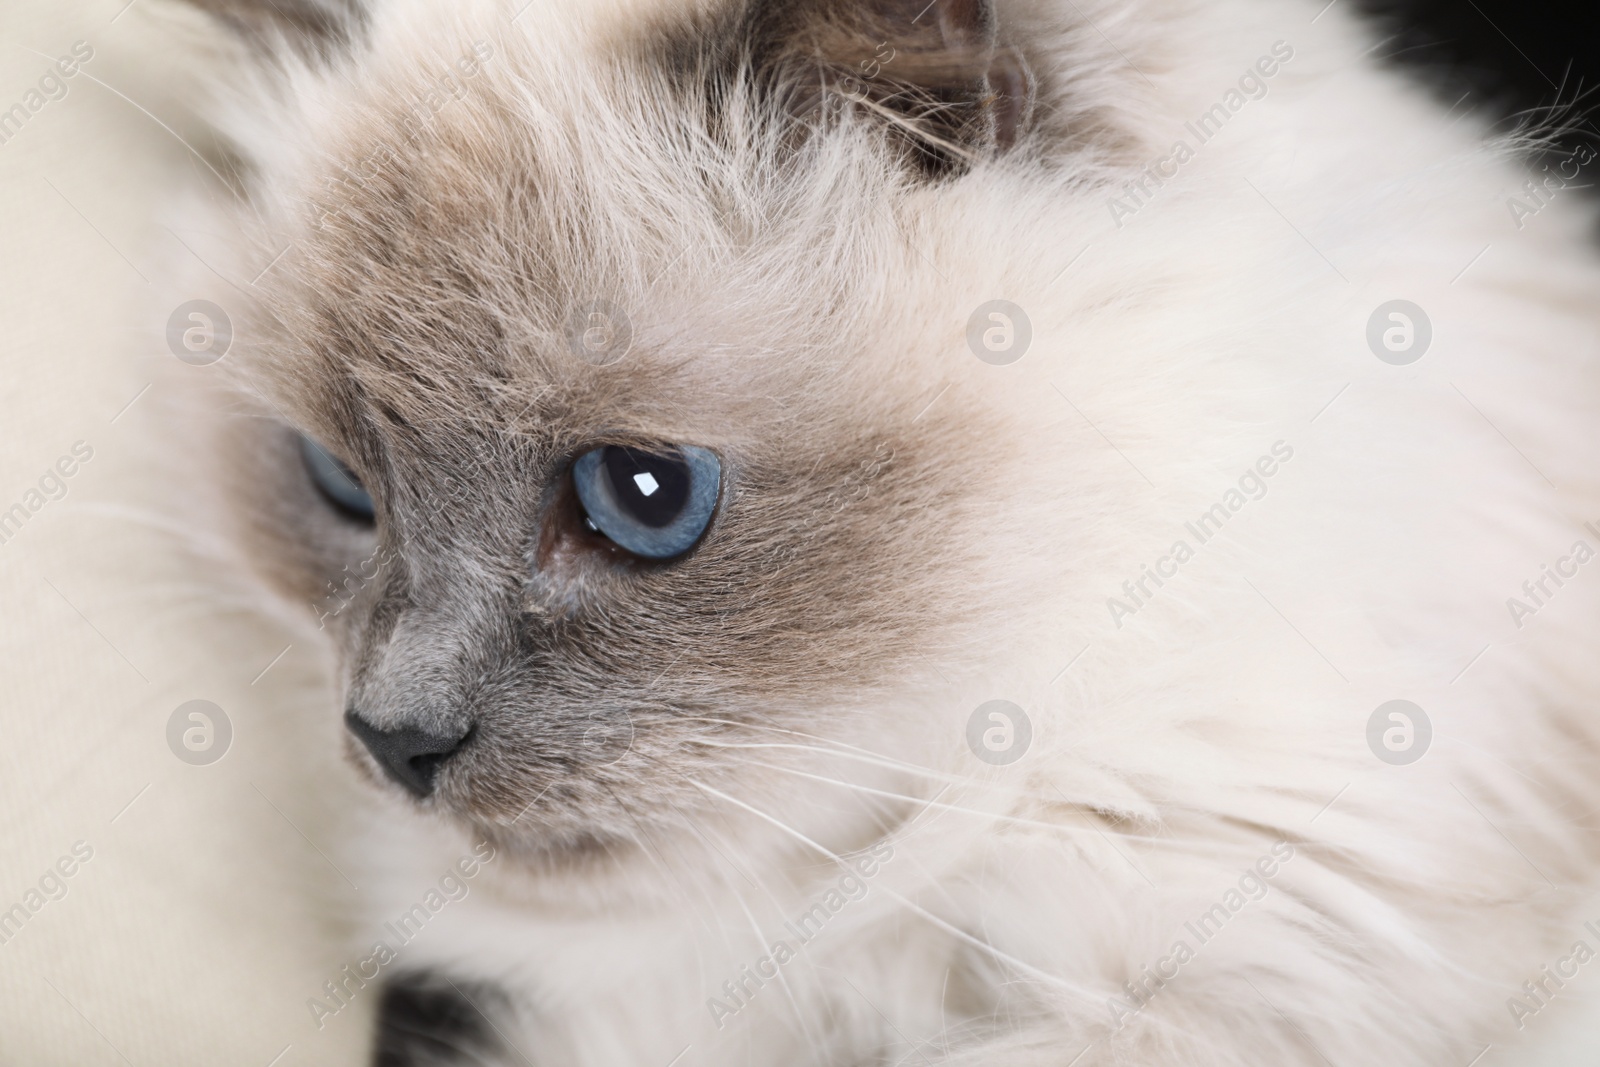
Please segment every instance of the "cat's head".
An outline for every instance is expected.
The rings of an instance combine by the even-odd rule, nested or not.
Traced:
[[[1043,433],[1071,414],[1038,378],[1025,388],[984,337],[1029,324],[974,312],[998,297],[1031,304],[1067,258],[1057,236],[1031,231],[1054,194],[1042,174],[1059,149],[1023,36],[980,0],[832,0],[627,7],[401,5],[397,11],[302,3],[286,26],[276,4],[219,4],[262,53],[262,91],[279,99],[274,125],[251,146],[245,228],[260,261],[231,361],[261,405],[236,477],[278,584],[306,606],[340,650],[350,757],[393,793],[545,856],[607,851],[736,803],[816,833],[817,811],[883,826],[858,796],[805,776],[889,783],[896,757],[964,749],[964,727],[933,696],[1006,648],[1007,623],[1019,625],[1029,553],[1067,551],[1027,487],[1068,479],[1071,462]]]

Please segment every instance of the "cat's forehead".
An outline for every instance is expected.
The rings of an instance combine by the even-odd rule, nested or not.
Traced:
[[[869,145],[860,159],[843,152],[795,166],[780,135],[724,97],[712,115],[706,95],[716,72],[684,73],[684,52],[659,20],[627,30],[609,23],[574,56],[515,37],[465,34],[374,62],[370,81],[329,87],[343,106],[329,107],[286,197],[301,205],[295,258],[274,274],[279,318],[289,324],[299,354],[338,386],[320,395],[336,419],[360,412],[416,425],[496,422],[513,431],[531,420],[554,432],[611,424],[644,434],[701,422],[701,438],[736,423],[842,403],[852,374],[882,382],[892,366],[867,366],[889,348],[871,338],[891,325],[864,275],[892,257],[915,262],[871,187],[889,180]]]

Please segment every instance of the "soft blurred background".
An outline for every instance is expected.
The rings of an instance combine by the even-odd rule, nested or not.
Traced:
[[[0,6],[0,516],[0,678],[0,1065],[352,1064],[364,1062],[371,994],[318,1031],[304,1002],[345,962],[339,918],[354,891],[337,868],[338,818],[347,811],[337,715],[328,714],[323,658],[253,611],[214,550],[193,468],[208,417],[197,388],[218,369],[181,363],[165,345],[163,325],[199,268],[176,235],[200,246],[173,209],[179,191],[203,188],[208,169],[181,141],[183,104],[213,72],[204,36],[161,21],[156,0],[54,3],[20,0]],[[211,737],[185,712],[176,742],[187,763],[168,744],[168,724],[177,708],[195,699],[210,702]],[[93,52],[73,77],[58,81],[55,59],[74,55]]]

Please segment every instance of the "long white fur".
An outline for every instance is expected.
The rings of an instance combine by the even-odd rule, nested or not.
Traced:
[[[1506,205],[1531,172],[1472,115],[1452,114],[1372,59],[1375,31],[1317,0],[1002,3],[999,19],[1065,25],[1056,66],[1084,114],[1109,115],[1137,160],[1154,159],[1279,40],[1295,57],[1152,201],[1118,228],[1108,198],[1128,177],[1121,153],[1089,148],[1048,168],[999,160],[889,219],[871,203],[832,205],[876,225],[850,284],[879,289],[894,269],[881,349],[916,354],[884,379],[1009,428],[1010,439],[961,442],[999,457],[986,573],[964,590],[975,624],[849,743],[780,733],[748,742],[829,749],[832,783],[776,771],[746,795],[716,794],[727,820],[649,844],[649,860],[602,887],[553,876],[533,886],[498,860],[394,964],[501,982],[517,1001],[516,1018],[497,1020],[521,1061],[583,1065],[922,1062],[1031,1065],[1460,1064],[1515,1029],[1505,1001],[1585,934],[1577,902],[1600,881],[1600,854],[1588,825],[1599,791],[1592,622],[1600,605],[1600,566],[1587,566],[1519,629],[1505,602],[1600,520],[1593,460],[1600,281],[1585,204],[1566,192],[1519,231]],[[373,53],[339,76],[299,72],[253,138],[243,118],[227,122],[266,171],[280,230],[295,211],[294,190],[388,85],[419,81],[484,37],[513,57],[486,64],[483,79],[508,79],[532,55],[546,74],[527,88],[529,130],[558,129],[575,101],[605,100],[593,56],[629,27],[674,16],[675,0],[529,5],[465,4],[394,3],[377,12]],[[353,842],[370,896],[356,955],[469,848],[462,834],[395,808],[378,810]],[[708,1004],[838,878],[865,811],[893,812],[892,859],[796,958],[720,1027]],[[1119,629],[1106,604],[1278,440],[1294,448],[1269,488]],[[1120,1030],[1112,1003],[1280,840],[1294,846],[1263,900],[1249,904]],[[1015,367],[987,367],[965,348],[965,313],[994,296],[1015,301],[1032,318],[1034,346]],[[963,739],[972,708],[999,696],[1025,707],[1037,733],[1028,756],[1001,771],[976,762]],[[1414,766],[1388,767],[1366,747],[1367,716],[1394,697],[1416,701],[1433,719],[1433,748]],[[1433,320],[1433,349],[1409,368],[1382,364],[1365,345],[1367,316],[1393,298],[1414,300]],[[691,250],[654,312],[692,339],[727,266]],[[650,138],[585,110],[599,158]],[[804,265],[762,262],[775,301],[816,288]],[[694,214],[651,216],[673,245],[695,249]],[[941,294],[936,320],[917,288]]]

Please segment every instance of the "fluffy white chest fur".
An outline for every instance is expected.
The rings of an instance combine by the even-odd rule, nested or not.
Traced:
[[[366,723],[462,739],[419,799],[405,796],[352,741],[382,798],[351,836],[372,891],[344,972],[307,1009],[320,1021],[384,981],[414,991],[386,1008],[392,1061],[563,1064],[1462,1064],[1527,1025],[1600,948],[1600,918],[1579,906],[1600,884],[1596,613],[1600,606],[1600,491],[1592,456],[1600,403],[1600,269],[1578,192],[1587,148],[1544,172],[1369,59],[1371,36],[1338,6],[1292,0],[864,3],[429,4],[411,0],[361,10],[303,5],[276,46],[268,7],[216,4],[247,31],[245,89],[221,120],[250,169],[232,260],[246,280],[286,246],[239,325],[245,389],[275,421],[340,453],[378,503],[370,532],[323,520],[288,445],[240,448],[300,487],[249,536],[274,538],[275,582],[341,649],[347,712]],[[698,548],[660,565],[559,525],[570,457],[606,445],[700,447],[721,457],[720,505]],[[405,1011],[456,1007],[435,1045],[404,1039]]]

